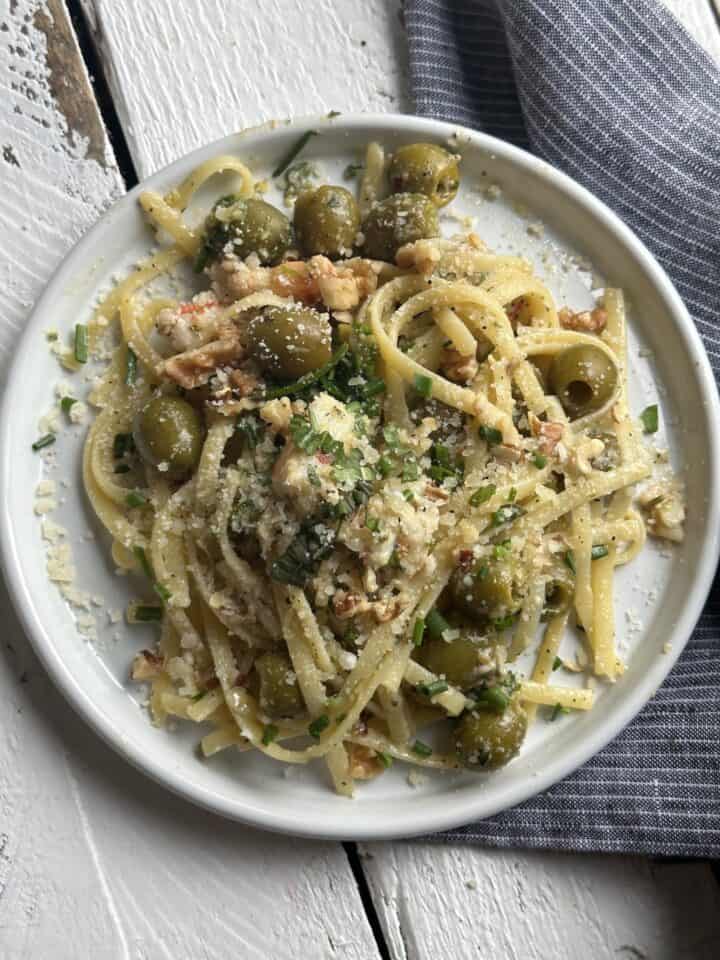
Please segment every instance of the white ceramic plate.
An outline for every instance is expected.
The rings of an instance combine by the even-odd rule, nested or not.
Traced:
[[[83,429],[64,428],[51,456],[62,502],[54,517],[68,529],[78,569],[77,585],[104,599],[97,612],[99,639],[91,642],[80,636],[75,618],[45,574],[45,549],[32,505],[44,460],[29,447],[38,434],[38,418],[54,403],[53,384],[66,378],[47,348],[45,329],[56,326],[66,335],[78,321],[86,321],[97,295],[151,249],[152,239],[136,203],[139,187],[117,203],[71,252],[37,304],[18,347],[4,399],[0,429],[3,562],[9,590],[27,632],[50,674],[68,699],[112,747],[158,781],[206,808],[269,829],[314,837],[375,838],[430,832],[489,816],[542,790],[583,764],[626,725],[658,688],[685,644],[709,590],[718,554],[720,467],[717,427],[720,420],[715,383],[695,328],[669,280],[642,244],[606,207],[571,180],[539,160],[498,140],[446,124],[396,115],[306,119],[236,134],[194,152],[152,177],[144,186],[165,192],[205,158],[221,153],[238,153],[259,176],[267,176],[303,130],[319,130],[302,155],[319,163],[328,180],[339,182],[345,165],[360,158],[367,140],[378,139],[389,147],[419,140],[445,141],[454,134],[462,158],[462,192],[452,211],[474,217],[474,229],[497,250],[530,256],[560,302],[579,307],[591,304],[590,288],[607,283],[624,288],[631,306],[631,405],[636,414],[648,403],[659,402],[663,427],[655,442],[668,445],[686,483],[689,508],[686,543],[669,551],[652,545],[617,577],[616,611],[620,648],[630,660],[627,672],[615,686],[602,690],[593,711],[535,724],[520,757],[496,774],[433,774],[411,789],[401,763],[377,781],[360,787],[353,802],[333,795],[321,765],[287,770],[263,757],[226,751],[205,762],[197,755],[198,728],[188,723],[175,732],[155,730],[140,705],[141,695],[126,682],[132,654],[152,640],[145,628],[109,623],[106,609],[123,609],[129,597],[142,595],[142,583],[114,575],[108,549],[81,491],[80,468]],[[458,232],[460,226],[446,214],[444,232]],[[80,376],[74,394],[87,387]],[[221,183],[213,193],[228,192]]]

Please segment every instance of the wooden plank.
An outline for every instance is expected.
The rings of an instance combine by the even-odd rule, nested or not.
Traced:
[[[393,960],[436,960],[441,957],[493,957],[509,960],[574,960],[579,957],[669,960],[685,957],[695,960],[712,960],[720,954],[720,892],[710,876],[709,865],[701,863],[654,865],[642,858],[553,854],[478,849],[471,845],[394,844],[367,846],[363,864]]]
[[[223,956],[373,960],[379,956],[345,853],[339,844],[314,844],[262,835],[197,811],[134,772],[93,735],[54,691],[22,634],[4,589],[0,586],[0,730],[0,953],[4,960],[31,958],[118,960],[153,957],[185,960]],[[60,1],[14,0],[0,12],[0,276],[0,378],[4,374],[29,309],[64,253],[124,188],[95,105],[67,15]]]
[[[400,0],[312,0],[269,0],[261,4],[235,4],[220,0],[206,0],[202,3],[173,0],[84,0],[94,7],[94,22],[116,104],[140,178],[205,142],[268,119],[326,111],[382,111],[407,109],[404,35],[400,24]]]

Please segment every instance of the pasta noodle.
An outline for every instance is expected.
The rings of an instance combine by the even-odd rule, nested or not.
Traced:
[[[98,411],[84,447],[83,481],[92,507],[111,536],[117,566],[145,574],[154,595],[148,618],[162,620],[158,650],[137,655],[133,675],[151,681],[151,714],[159,725],[169,716],[212,726],[200,740],[204,757],[225,749],[254,750],[285,764],[324,758],[336,792],[351,797],[355,782],[377,776],[395,760],[432,768],[494,769],[514,757],[538,708],[591,710],[594,689],[551,682],[562,642],[588,645],[589,673],[613,682],[622,674],[613,615],[613,570],[635,558],[645,542],[645,522],[633,499],[633,486],[651,475],[651,464],[628,409],[625,319],[621,292],[606,289],[603,308],[577,313],[559,310],[526,259],[493,254],[474,234],[445,239],[432,230],[407,238],[407,222],[387,221],[402,237],[394,264],[372,258],[369,238],[351,236],[346,253],[331,254],[333,237],[346,237],[346,224],[322,217],[301,232],[318,247],[293,254],[283,214],[257,199],[252,174],[238,159],[226,155],[204,163],[169,194],[141,193],[139,204],[164,245],[109,294],[89,324],[92,350],[110,335],[120,340],[92,399]],[[390,157],[389,184],[410,183],[420,212],[456,191],[457,158],[433,146],[420,169],[410,162],[413,146]],[[202,229],[188,227],[184,215],[198,189],[218,173],[236,175],[237,190],[219,201]],[[382,207],[387,161],[381,145],[369,144],[357,207],[360,219]],[[155,285],[188,258],[210,280],[210,288],[184,302],[155,295]],[[524,678],[517,663],[535,646],[535,661]],[[429,726],[433,744],[414,738]],[[366,256],[348,256],[362,242]]]

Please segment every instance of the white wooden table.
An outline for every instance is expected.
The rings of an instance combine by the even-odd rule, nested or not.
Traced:
[[[641,858],[496,851],[467,846],[406,842],[354,845],[309,842],[264,835],[203,813],[160,789],[118,759],[76,718],[45,677],[2,594],[0,603],[0,959],[93,960],[236,958],[342,958],[346,960],[465,958],[633,958],[709,960],[720,956],[720,890],[708,863],[652,863]],[[53,269],[71,245],[127,186],[203,142],[270,117],[336,109],[398,111],[409,109],[399,0],[144,0],[0,0],[0,375],[4,375],[18,331]],[[713,55],[720,59],[720,35],[710,0],[665,0]]]

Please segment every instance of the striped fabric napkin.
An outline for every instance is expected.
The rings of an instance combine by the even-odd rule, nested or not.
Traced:
[[[608,204],[637,232],[669,273],[693,315],[715,371],[720,376],[720,74],[715,64],[659,2],[648,0],[404,0],[417,113],[471,126],[530,149],[580,182]],[[689,645],[662,688],[631,725],[583,768],[540,796],[498,816],[435,837],[478,841],[492,845],[691,856],[720,856],[720,586],[718,581]]]

